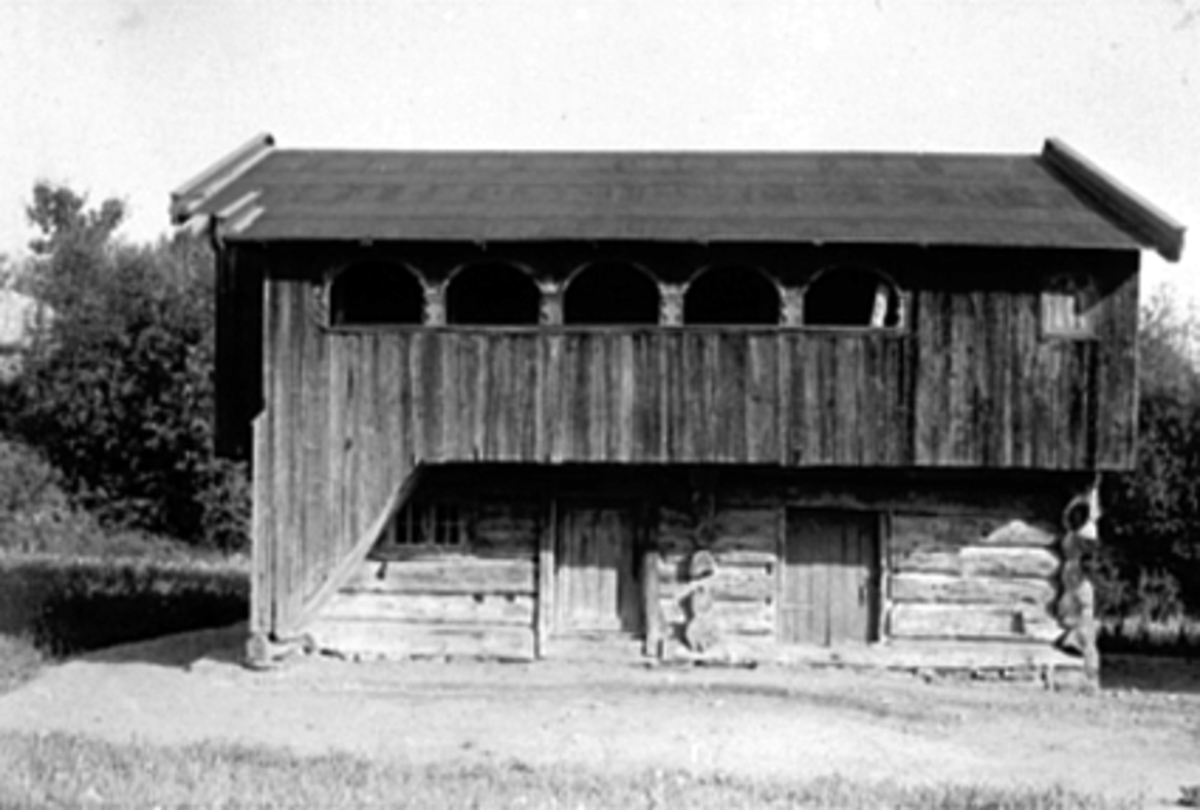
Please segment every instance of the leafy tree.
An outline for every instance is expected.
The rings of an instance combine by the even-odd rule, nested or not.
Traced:
[[[42,237],[32,241],[29,246],[37,255],[53,255],[65,241],[80,240],[99,245],[106,243],[126,217],[126,205],[117,199],[110,199],[103,202],[98,210],[86,210],[87,197],[76,193],[68,187],[56,185],[47,181],[39,181],[34,188],[32,204],[25,208],[29,221],[41,231]]]
[[[1187,607],[1190,612],[1200,612],[1200,373],[1193,359],[1195,322],[1180,314],[1166,294],[1159,294],[1144,305],[1139,330],[1139,444],[1136,470],[1105,478],[1104,552],[1097,564],[1102,609],[1113,615],[1140,612],[1151,618],[1166,618]]]
[[[182,234],[152,245],[130,246],[113,238],[126,212],[121,202],[107,199],[98,209],[87,208],[86,199],[67,188],[38,183],[28,215],[43,235],[32,244],[35,254],[30,271],[32,291],[53,313],[39,336],[18,383],[17,430],[58,468],[74,497],[108,523],[168,534],[193,543],[229,549],[245,545],[248,504],[244,469],[214,456],[211,424],[214,356],[212,255],[202,240]]]

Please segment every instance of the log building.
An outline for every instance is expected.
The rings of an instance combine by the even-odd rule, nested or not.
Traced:
[[[218,434],[221,453],[253,462],[252,649],[258,657],[295,638],[344,656],[483,656],[533,658],[593,654],[764,660],[823,658],[1006,672],[1096,666],[1088,586],[1078,558],[1095,529],[1097,476],[1134,464],[1139,250],[1178,259],[1184,230],[1058,140],[1036,155],[809,153],[518,153],[279,150],[263,135],[180,188],[172,197],[172,220],[209,229],[218,258]]]

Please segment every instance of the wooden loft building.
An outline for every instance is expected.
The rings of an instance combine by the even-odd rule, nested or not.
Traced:
[[[760,660],[832,655],[890,663],[1006,670],[1095,664],[1079,548],[1094,532],[1098,475],[1134,464],[1139,250],[1178,259],[1184,230],[1056,140],[1037,155],[797,153],[518,153],[280,150],[264,135],[215,165],[172,195],[173,221],[207,227],[218,252],[218,432],[221,451],[253,462],[252,652],[261,656],[294,639],[349,656],[565,657],[582,651]]]

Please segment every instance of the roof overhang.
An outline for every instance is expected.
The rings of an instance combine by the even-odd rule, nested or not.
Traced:
[[[1100,168],[1059,139],[1051,138],[1045,142],[1042,154],[1043,161],[1083,197],[1105,212],[1124,227],[1139,235],[1147,246],[1151,246],[1168,261],[1177,262],[1181,257],[1184,244],[1185,227]]]
[[[214,233],[229,241],[586,241],[753,242],[1099,249],[1154,249],[1171,262],[1180,259],[1185,228],[1056,138],[1047,140],[1040,155],[962,155],[915,153],[747,153],[445,152],[278,150],[270,134],[260,134],[171,194],[170,218],[176,225],[212,226]]]
[[[223,223],[238,214],[258,196],[254,191],[244,195],[233,205],[228,205],[218,210],[205,210],[205,206],[218,194],[240,178],[272,152],[276,141],[270,133],[260,133],[235,150],[180,186],[172,192],[169,213],[171,222],[176,225],[186,225],[196,217],[211,216]]]

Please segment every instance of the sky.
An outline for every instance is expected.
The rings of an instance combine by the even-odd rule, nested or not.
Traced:
[[[169,192],[260,132],[270,132],[284,148],[841,150],[1036,153],[1048,136],[1059,137],[1181,223],[1200,230],[1200,0],[491,0],[286,0],[0,0],[0,253],[19,256],[31,235],[23,213],[37,178],[68,184],[95,203],[120,196],[132,210],[123,236],[140,242],[168,232]],[[1146,258],[1149,288],[1165,282],[1188,301],[1200,301],[1200,245],[1192,245],[1179,265]]]

